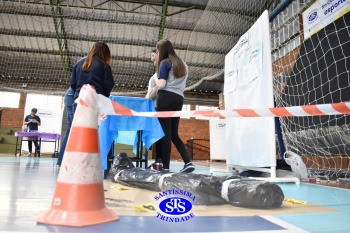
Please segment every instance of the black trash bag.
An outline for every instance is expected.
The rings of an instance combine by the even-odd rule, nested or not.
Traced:
[[[115,182],[114,180],[114,176],[119,172],[126,169],[131,169],[136,167],[134,165],[126,153],[122,152],[123,153],[119,153],[113,160],[113,162],[111,168],[109,172],[112,181]]]
[[[188,173],[172,173],[150,169],[135,168],[128,156],[124,153],[120,153],[114,160],[111,170],[112,181],[123,185],[145,189],[159,192],[174,189],[181,190],[189,192],[196,197],[193,204],[198,205],[209,205],[230,204],[239,207],[265,209],[280,207],[284,199],[284,195],[281,189],[278,185],[268,182],[242,178],[238,176],[216,176]]]
[[[239,207],[252,208],[265,209],[276,208],[281,206],[284,199],[284,195],[282,189],[277,185],[273,183],[262,181],[246,179],[239,180],[225,181],[230,183],[227,185],[223,185],[223,191],[222,189],[223,196],[231,205]]]
[[[158,184],[159,182],[159,178],[167,172],[152,170],[154,169],[148,169],[136,168],[126,153],[120,153],[114,158],[112,166],[110,170],[111,180],[114,182],[119,183],[123,185],[140,188],[146,189],[154,191],[160,191]]]
[[[158,192],[162,190],[159,187],[159,180],[161,176],[165,174],[169,174],[169,172],[159,171],[151,169],[145,169],[137,167],[138,168],[128,169],[124,170],[114,177],[114,182],[119,183],[123,185],[134,187],[141,188],[153,191],[157,191]]]
[[[162,191],[174,189],[187,191],[188,192],[195,196],[194,205],[216,205],[227,204],[227,201],[221,197],[221,190],[222,184],[225,180],[234,178],[231,175],[230,177],[224,176],[214,176],[198,174],[188,173],[175,173],[170,176],[166,176],[163,180],[161,187]]]

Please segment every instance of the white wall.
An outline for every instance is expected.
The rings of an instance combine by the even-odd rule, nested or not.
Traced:
[[[27,97],[23,119],[31,113],[31,108],[37,108],[38,110],[37,114],[41,120],[41,126],[37,127],[39,132],[43,132],[56,133],[61,134],[62,126],[62,120],[64,108],[63,100],[63,96],[46,95],[42,95],[28,94]],[[49,142],[42,142],[41,147],[41,153],[54,153],[54,147],[55,143]],[[22,150],[28,151],[28,141],[24,141],[22,144]],[[34,143],[32,152],[34,153]]]

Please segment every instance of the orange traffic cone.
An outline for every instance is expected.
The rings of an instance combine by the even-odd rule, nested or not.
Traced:
[[[40,214],[36,222],[55,225],[76,226],[84,226],[108,222],[120,219],[112,210],[106,208],[105,202],[103,182],[98,140],[98,111],[84,105],[83,101],[79,100],[72,126],[58,178],[54,195],[50,209]]]

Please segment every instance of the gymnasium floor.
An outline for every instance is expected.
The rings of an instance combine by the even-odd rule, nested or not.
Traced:
[[[178,223],[169,223],[156,218],[155,213],[141,212],[134,209],[136,205],[149,203],[157,192],[132,188],[123,189],[126,187],[112,182],[108,179],[104,180],[106,203],[107,207],[113,210],[120,217],[118,221],[84,227],[72,227],[37,224],[36,220],[40,212],[46,210],[50,207],[58,173],[56,166],[56,159],[50,158],[33,158],[9,156],[0,158],[0,232],[117,232],[121,233],[128,232],[143,232],[147,233],[166,232],[253,232],[261,233],[266,232],[278,233],[291,232],[336,232],[343,233],[350,232],[350,190],[348,189],[305,183],[298,185],[290,183],[284,183],[278,184],[282,189],[286,198],[308,202],[303,204],[289,204],[285,201],[281,208],[269,210],[259,210],[235,207],[230,205],[208,206],[193,206],[194,217],[186,222]],[[195,162],[197,168],[195,172],[201,174],[228,175],[219,171],[226,168],[223,163],[215,163]],[[171,171],[176,172],[182,168],[183,163],[171,161]]]

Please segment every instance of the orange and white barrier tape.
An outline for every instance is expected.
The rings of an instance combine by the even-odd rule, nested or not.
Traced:
[[[108,115],[134,116],[155,117],[159,118],[174,117],[282,117],[305,116],[318,116],[335,115],[350,114],[350,102],[344,102],[329,104],[324,104],[275,108],[253,109],[216,110],[186,111],[174,111],[152,112],[136,112],[102,95],[96,93],[94,89],[91,86],[87,85],[80,91],[86,92],[78,97],[89,106],[94,107],[98,106],[100,113]]]

